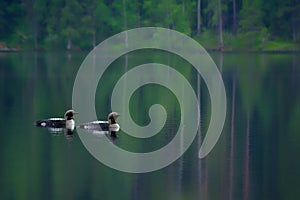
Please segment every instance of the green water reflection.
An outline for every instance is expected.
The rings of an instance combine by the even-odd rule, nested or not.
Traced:
[[[221,54],[213,53],[212,56],[222,73],[227,93],[228,109],[226,123],[220,139],[210,155],[202,160],[198,160],[198,150],[209,124],[210,116],[210,102],[206,86],[193,69],[184,60],[166,53],[150,51],[146,53],[135,52],[116,60],[100,80],[106,83],[101,89],[97,90],[96,103],[98,117],[103,120],[110,111],[110,96],[114,85],[121,75],[134,66],[149,62],[158,62],[172,66],[190,80],[201,104],[201,129],[193,144],[181,158],[166,168],[155,172],[144,174],[127,174],[106,167],[91,156],[84,147],[76,133],[73,138],[66,139],[63,134],[53,134],[44,129],[38,128],[33,125],[36,119],[63,115],[65,111],[71,107],[73,83],[78,69],[88,52],[61,52],[43,53],[37,52],[15,53],[0,53],[0,111],[1,129],[0,152],[0,199],[295,199],[300,197],[298,188],[300,176],[300,161],[296,158],[300,152],[299,136],[300,104],[300,59],[299,54],[270,54],[248,53]],[[152,138],[141,140],[132,138],[121,131],[115,144],[130,151],[145,152],[162,147],[172,139],[177,130],[180,119],[179,105],[173,94],[165,88],[157,85],[153,86],[145,86],[135,93],[129,106],[132,116],[137,124],[144,125],[149,122],[148,109],[154,103],[159,103],[165,106],[168,113],[167,123],[163,130]]]

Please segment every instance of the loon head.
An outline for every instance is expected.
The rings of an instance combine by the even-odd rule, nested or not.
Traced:
[[[120,115],[120,114],[116,112],[113,112],[109,114],[108,117],[109,124],[116,124],[116,120]]]
[[[74,118],[72,117],[76,114],[79,114],[73,110],[67,110],[64,116],[64,117],[66,120],[70,120]]]

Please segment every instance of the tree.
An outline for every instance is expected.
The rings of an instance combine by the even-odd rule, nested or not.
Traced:
[[[102,38],[104,38],[114,33],[111,23],[110,23],[113,17],[114,18],[113,14],[112,13],[111,7],[103,2],[98,2],[96,7],[95,14],[95,22],[97,34],[96,34],[98,38],[104,37]]]
[[[249,38],[248,41],[252,41],[248,44],[253,46],[256,41],[262,42],[260,41],[264,42],[264,38],[267,34],[267,30],[263,23],[263,17],[261,1],[259,0],[255,0],[247,1],[249,0],[244,0],[243,3],[243,7],[240,13],[241,18],[240,23],[240,33],[244,34],[245,35]]]
[[[28,24],[29,28],[28,29],[30,33],[30,37],[32,34],[34,46],[34,49],[37,49],[38,47],[38,43],[37,39],[38,35],[38,27],[37,14],[35,10],[34,1],[29,0],[25,0],[26,9],[28,20]]]
[[[142,26],[154,26],[174,29],[189,35],[195,35],[200,36],[203,30],[210,34],[213,29],[217,33],[218,37],[218,46],[223,47],[223,31],[232,32],[233,35],[239,34],[238,40],[242,37],[246,37],[245,41],[250,41],[250,45],[256,46],[259,41],[263,43],[269,34],[274,39],[292,40],[294,42],[299,42],[300,38],[300,0],[276,0],[272,1],[252,0],[166,0],[105,0],[101,1],[95,0],[87,0],[83,1],[75,0],[48,0],[44,1],[38,0],[2,0],[0,3],[0,33],[1,41],[9,41],[9,43],[20,44],[24,43],[37,48],[44,44],[48,47],[61,48],[63,44],[68,49],[72,49],[72,43],[76,41],[77,45],[83,48],[89,48],[96,45],[98,41],[121,31]]]
[[[200,36],[201,28],[201,0],[198,0],[197,3],[197,35]]]
[[[263,25],[262,20],[262,12],[260,2],[259,0],[255,0],[247,1],[249,0],[244,0],[243,3],[243,7],[240,14],[241,16],[240,24],[241,26],[241,31],[244,32],[251,32],[260,30]]]
[[[72,40],[76,39],[79,37],[79,33],[77,29],[79,23],[78,22],[78,16],[81,16],[81,7],[78,1],[76,0],[65,0],[65,5],[63,9],[62,10],[62,20],[61,18],[62,35],[66,38],[67,42],[66,47],[67,50],[71,50],[72,48]]]
[[[35,49],[38,49],[39,47],[39,43],[44,36],[45,38],[46,33],[46,29],[44,27],[46,26],[47,10],[47,2],[45,1],[41,1],[35,0],[33,3],[33,25],[32,25],[34,37],[34,45]]]
[[[285,30],[283,33],[288,34],[288,37],[292,39],[293,42],[296,42],[299,36],[300,16],[300,1],[298,0],[286,0],[285,2],[284,0],[281,7],[279,7],[278,14],[277,13],[279,24],[277,25]]]
[[[223,43],[223,20],[222,11],[222,7],[221,0],[218,0],[218,15],[217,13],[218,17],[218,32],[219,44],[222,48],[224,44]]]
[[[91,39],[87,41],[91,41],[90,43],[94,48],[96,45],[97,41],[96,37],[97,27],[97,19],[96,12],[98,8],[98,6],[103,6],[103,2],[99,2],[98,4],[97,0],[87,0],[81,2],[82,12],[83,13],[82,15],[81,22],[82,26],[80,26],[80,31],[82,34],[88,36],[86,37]]]
[[[217,27],[218,37],[218,42],[220,47],[223,47],[223,18],[222,14],[225,9],[226,8],[222,6],[222,1],[220,0],[211,0],[208,4],[207,8],[207,12],[213,13],[211,14],[210,25],[211,23],[213,27]]]
[[[45,30],[46,34],[44,38],[45,44],[46,44],[52,47],[61,47],[61,33],[62,21],[57,19],[62,19],[62,14],[61,10],[65,5],[65,4],[64,0],[53,0],[48,2],[47,7],[47,14],[45,20],[45,24],[43,27]]]
[[[118,32],[120,31],[138,27],[140,18],[139,14],[140,6],[138,2],[139,1],[137,1],[117,0],[113,2],[111,6],[112,14],[113,17],[111,18],[110,23],[111,24],[113,29]]]
[[[237,22],[236,7],[236,0],[232,0],[233,4],[232,2],[233,6],[233,34],[236,35],[237,33]]]
[[[178,2],[174,0],[160,1],[145,0],[144,2],[143,9],[145,13],[144,16],[144,22],[143,20],[144,25],[149,26],[158,26],[177,30],[189,35],[191,34],[191,26],[189,18],[190,18],[191,8],[193,4],[189,1],[186,1]]]
[[[6,38],[11,38],[11,36],[15,33],[20,31],[22,22],[25,22],[22,7],[22,2],[19,0],[14,0],[10,1],[0,1],[0,37],[1,39]]]

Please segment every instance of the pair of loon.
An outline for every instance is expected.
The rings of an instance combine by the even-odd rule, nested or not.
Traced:
[[[64,116],[64,118],[52,118],[40,120],[36,121],[36,125],[40,127],[46,127],[53,130],[59,130],[66,129],[70,131],[73,131],[75,127],[75,122],[73,118],[74,115],[79,114],[73,110],[67,110]],[[117,124],[116,120],[120,115],[119,113],[115,112],[111,112],[108,116],[108,121],[94,121],[79,125],[80,128],[90,131],[97,131],[110,132],[112,136],[116,136],[115,134],[120,128],[119,124]]]

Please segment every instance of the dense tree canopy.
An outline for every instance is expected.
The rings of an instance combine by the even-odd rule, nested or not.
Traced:
[[[85,1],[73,0],[0,0],[0,42],[5,42],[9,44],[18,45],[36,49],[44,47],[47,48],[63,48],[70,49],[74,48],[89,49],[108,37],[123,30],[145,26],[156,26],[174,29],[194,37],[200,37],[205,33],[218,35],[218,42],[216,45],[226,46],[226,41],[223,42],[223,34],[231,35],[235,38],[245,38],[250,41],[244,44],[249,46],[273,40],[282,40],[292,42],[296,44],[300,41],[299,26],[300,28],[300,0],[274,0],[270,1],[256,0],[143,0],[85,0]]]

